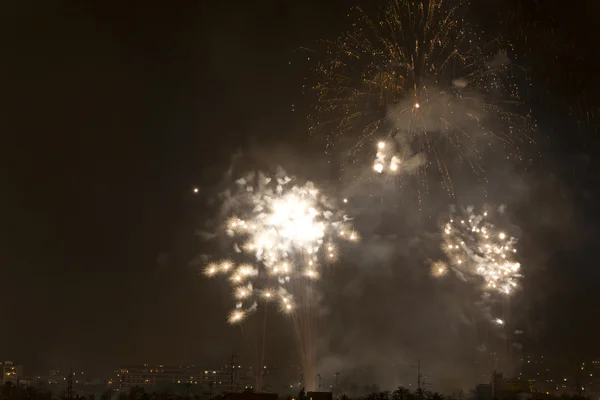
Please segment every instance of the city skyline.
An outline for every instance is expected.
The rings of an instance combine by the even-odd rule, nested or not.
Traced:
[[[17,386],[31,386],[40,390],[65,391],[71,383],[75,393],[87,393],[108,390],[127,393],[132,390],[141,388],[147,391],[163,391],[175,387],[182,391],[225,393],[255,389],[257,375],[253,366],[238,364],[234,357],[235,364],[223,363],[218,366],[196,365],[183,365],[141,364],[117,367],[98,377],[71,369],[53,369],[39,375],[26,375],[24,366],[10,361],[2,362],[2,384],[9,382]],[[584,393],[600,395],[600,357],[590,357],[572,366],[563,360],[546,356],[524,356],[519,363],[518,374],[513,378],[503,378],[508,385],[528,385],[530,392],[556,395]],[[393,386],[386,387],[379,379],[381,367],[395,369],[399,376],[406,372],[391,364],[386,366],[369,365],[361,366],[350,366],[333,374],[318,374],[319,389],[338,393],[346,393],[367,390],[366,395],[372,386],[382,391],[392,390],[400,386],[409,389],[418,387],[419,383],[437,392],[449,393],[440,389],[436,381],[440,378],[414,370],[414,366],[410,368],[410,379],[396,382]],[[294,392],[302,387],[302,373],[300,365],[264,366],[258,368],[263,377],[263,384],[267,392]],[[492,381],[492,374],[497,372],[490,370],[484,375],[478,387]]]

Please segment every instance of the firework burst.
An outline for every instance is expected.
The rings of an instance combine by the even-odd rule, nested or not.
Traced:
[[[505,232],[499,231],[488,220],[488,212],[479,215],[469,212],[464,217],[452,218],[444,224],[442,233],[443,239],[442,249],[446,256],[448,265],[458,274],[467,278],[472,278],[482,282],[482,289],[489,293],[500,293],[506,295],[510,295],[518,288],[518,284],[521,277],[520,264],[515,259],[517,239],[509,236]]]
[[[225,229],[226,233],[232,240],[233,255],[238,259],[252,262],[236,264],[230,260],[207,264],[203,272],[207,276],[224,275],[228,277],[233,289],[233,295],[237,305],[229,318],[230,323],[240,323],[258,300],[279,301],[281,311],[290,312],[294,309],[294,291],[300,286],[307,285],[321,276],[323,266],[335,261],[338,257],[340,249],[336,242],[340,240],[357,241],[358,235],[349,224],[350,219],[342,213],[310,182],[303,185],[294,185],[291,178],[284,176],[274,179],[260,174],[237,181],[237,188],[230,202],[234,206],[237,216],[228,218]]]
[[[317,68],[319,79],[315,85],[316,99],[311,130],[313,134],[327,133],[330,146],[349,137],[354,156],[378,135],[390,136],[395,142],[395,161],[379,162],[379,154],[390,151],[378,146],[378,156],[372,168],[378,173],[398,174],[403,172],[402,160],[419,159],[418,170],[424,172],[430,164],[437,170],[446,189],[452,193],[453,187],[447,160],[455,156],[464,161],[479,175],[484,172],[482,148],[497,141],[514,150],[528,138],[529,120],[527,113],[518,113],[515,107],[520,104],[518,87],[507,80],[508,73],[513,70],[499,40],[484,44],[481,35],[464,21],[469,1],[449,0],[392,0],[374,20],[360,9],[356,9],[358,16],[352,28],[334,41],[325,42],[324,56]]]

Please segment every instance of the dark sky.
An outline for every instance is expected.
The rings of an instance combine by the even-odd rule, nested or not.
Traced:
[[[2,6],[2,119],[2,204],[4,226],[0,251],[0,286],[3,309],[0,357],[24,362],[28,371],[71,365],[102,372],[120,363],[156,362],[171,363],[221,360],[238,346],[239,332],[224,325],[224,316],[230,305],[226,292],[204,282],[187,263],[199,250],[194,230],[206,217],[201,201],[190,193],[195,184],[210,192],[236,150],[267,152],[282,144],[297,159],[316,151],[306,135],[305,104],[300,93],[307,66],[296,48],[314,45],[319,38],[334,37],[347,23],[346,12],[354,1],[304,1],[270,0],[258,2],[175,2],[167,7],[156,2],[4,2]],[[589,333],[597,331],[599,302],[592,294],[598,278],[595,253],[596,231],[597,131],[589,114],[597,104],[598,82],[592,24],[599,11],[589,0],[575,9],[544,1],[543,7],[529,0],[521,10],[508,0],[496,0],[491,7],[475,8],[480,24],[495,26],[499,20],[522,28],[513,31],[516,50],[532,77],[530,100],[540,126],[539,152],[544,154],[523,180],[530,188],[516,212],[525,222],[523,240],[536,250],[527,256],[541,265],[531,272],[524,316],[534,333],[529,348],[545,352],[558,343],[579,343],[564,351],[570,355],[600,349]],[[541,214],[555,219],[546,225],[531,220]],[[379,291],[369,283],[363,290]]]

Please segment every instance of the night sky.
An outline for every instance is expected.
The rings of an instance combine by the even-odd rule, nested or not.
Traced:
[[[294,163],[296,172],[307,170],[310,178],[335,176],[335,168],[319,141],[309,139],[306,119],[307,99],[300,93],[310,66],[298,47],[313,47],[320,38],[333,38],[350,23],[345,14],[356,1],[305,1],[270,0],[258,2],[181,2],[160,6],[158,2],[5,2],[2,6],[2,118],[2,236],[0,252],[0,286],[3,308],[0,335],[0,357],[24,362],[27,374],[58,366],[73,366],[100,373],[124,363],[223,363],[232,351],[242,351],[238,330],[225,325],[225,315],[232,305],[225,289],[205,281],[189,263],[200,251],[206,253],[195,232],[211,214],[204,201],[211,196],[236,151],[267,163]],[[509,25],[519,62],[529,73],[532,85],[527,97],[539,126],[532,164],[519,175],[519,185],[527,187],[514,201],[513,223],[520,225],[525,256],[532,266],[524,285],[520,322],[528,333],[524,350],[575,359],[600,354],[597,336],[600,302],[595,290],[600,277],[597,266],[597,119],[599,83],[593,25],[600,15],[600,7],[588,0],[574,8],[557,1],[496,0],[483,7],[474,7],[476,22],[493,30]],[[393,346],[392,339],[373,344],[374,333],[352,334],[362,322],[354,313],[338,312],[347,316],[347,339],[356,337],[367,353],[383,353],[381,346]],[[378,287],[377,271],[368,273],[360,290],[364,296],[379,295],[377,309],[398,309],[397,304],[385,304],[386,294],[395,292],[391,287]],[[439,326],[408,314],[394,317],[411,323],[411,330],[436,330]],[[387,329],[372,304],[362,302],[358,314],[373,315],[376,332]],[[287,333],[272,348],[293,356]],[[302,166],[308,156],[313,167]],[[393,330],[376,337],[394,336]]]

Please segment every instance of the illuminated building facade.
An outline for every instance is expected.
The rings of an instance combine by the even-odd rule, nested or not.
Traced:
[[[189,390],[195,392],[202,391],[216,393],[237,392],[253,386],[254,380],[251,369],[244,368],[240,365],[226,365],[218,369],[207,369],[196,366],[172,366],[144,364],[140,366],[121,367],[115,371],[116,376],[111,382],[117,383],[120,389],[127,391],[134,387],[141,387],[150,390],[159,390],[181,385],[182,390]]]
[[[6,361],[0,364],[2,369],[2,384],[5,384],[9,382],[13,383],[15,386],[19,384],[19,379],[23,377],[23,366],[15,364],[11,361]]]

